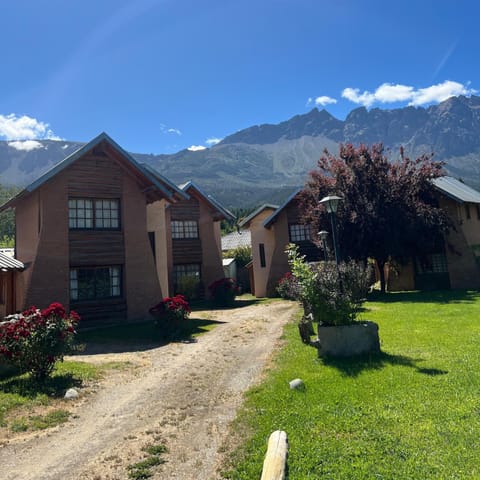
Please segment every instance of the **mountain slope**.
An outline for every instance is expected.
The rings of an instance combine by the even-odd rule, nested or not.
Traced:
[[[325,148],[336,154],[339,143],[351,142],[368,144],[382,142],[388,150],[391,159],[397,158],[400,145],[404,147],[407,155],[415,157],[425,153],[435,152],[435,159],[445,161],[451,174],[464,180],[474,187],[480,187],[480,97],[460,97],[451,98],[439,104],[427,108],[409,107],[389,110],[358,108],[351,111],[344,121],[335,118],[325,110],[314,109],[304,115],[297,115],[277,125],[268,124],[253,126],[230,135],[211,148],[199,151],[183,150],[172,155],[155,155],[133,154],[137,160],[150,164],[176,183],[193,180],[227,206],[246,207],[265,202],[278,203],[295,188],[303,184],[308,173],[315,165]],[[77,142],[32,141],[28,146],[18,142],[0,142],[0,172],[2,183],[24,185],[32,181],[49,168],[83,144]],[[18,150],[27,147],[32,150]]]

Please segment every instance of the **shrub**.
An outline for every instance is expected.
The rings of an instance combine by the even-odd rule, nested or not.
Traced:
[[[241,268],[248,264],[252,259],[252,250],[250,246],[239,246],[235,248],[222,253],[224,258],[234,258],[238,267]]]
[[[157,321],[164,322],[164,321],[177,322],[187,320],[191,312],[189,304],[184,296],[179,294],[175,296],[163,298],[161,302],[149,309],[150,314],[154,316]]]
[[[47,308],[43,310],[32,307],[22,313],[9,316],[0,325],[0,354],[8,361],[22,372],[28,372],[35,380],[42,381],[50,375],[57,361],[62,361],[65,355],[72,352],[74,348],[75,329],[80,318],[76,312],[72,311],[68,314],[61,303],[53,303]]]
[[[200,282],[197,276],[191,275],[187,275],[179,278],[177,288],[178,294],[183,295],[186,299],[190,300],[194,300],[199,298],[199,292]]]
[[[227,306],[232,305],[238,292],[238,288],[235,281],[231,278],[222,278],[212,283],[209,287],[210,295],[215,304],[221,306]]]
[[[277,283],[276,291],[280,296],[281,298],[293,300],[298,298],[298,290],[299,286],[297,281],[295,277],[291,272],[286,272],[283,276]]]
[[[314,321],[318,322],[323,325],[346,325],[354,322],[366,297],[368,291],[370,274],[370,268],[354,261],[343,262],[338,266],[331,262],[322,262],[314,264],[306,263],[304,257],[299,255],[297,246],[290,245],[287,250],[290,265],[299,285],[297,299],[303,304],[305,315],[312,314]]]

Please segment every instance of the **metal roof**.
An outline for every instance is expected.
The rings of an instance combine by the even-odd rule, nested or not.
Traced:
[[[221,245],[222,251],[232,250],[236,248],[245,246],[250,247],[251,245],[251,234],[250,230],[243,230],[239,231],[235,231],[221,237]]]
[[[23,270],[25,267],[23,263],[5,254],[0,252],[0,271],[6,271]]]
[[[271,224],[275,221],[276,218],[281,212],[296,196],[296,195],[303,189],[299,188],[293,192],[284,202],[281,206],[278,207],[276,211],[271,214],[264,222],[263,225],[265,228],[269,228]]]
[[[480,192],[477,191],[458,180],[452,177],[446,176],[435,178],[433,181],[434,186],[441,192],[447,196],[460,203],[475,203],[480,204]]]
[[[224,207],[215,199],[210,195],[203,192],[199,186],[192,181],[187,182],[178,186],[182,191],[187,192],[191,188],[197,191],[207,202],[211,204],[212,207],[218,211],[227,219],[235,220],[236,218],[234,214]]]
[[[240,228],[248,228],[248,225],[251,220],[266,209],[276,210],[278,207],[278,205],[269,204],[265,204],[256,209],[256,210],[246,217],[238,224]]]

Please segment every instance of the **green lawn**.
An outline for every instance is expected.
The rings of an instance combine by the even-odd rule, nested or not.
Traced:
[[[422,479],[467,479],[480,478],[480,293],[462,292],[408,293],[391,294],[368,301],[361,317],[379,323],[382,352],[379,356],[352,360],[319,360],[315,349],[302,344],[295,324],[288,325],[285,332],[286,346],[280,353],[265,383],[249,392],[245,407],[236,421],[235,431],[246,432],[242,448],[236,451],[226,477],[232,479],[259,479],[268,436],[276,429],[286,430],[289,440],[289,480],[312,479]],[[299,376],[305,383],[304,391],[290,390],[287,382]]]

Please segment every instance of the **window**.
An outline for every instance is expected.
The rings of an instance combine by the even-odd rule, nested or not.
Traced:
[[[120,266],[112,266],[108,267],[74,268],[70,270],[70,299],[74,301],[79,301],[99,299],[114,298],[121,297],[122,288],[121,275],[122,270]]]
[[[186,277],[194,277],[200,280],[200,264],[179,264],[173,266],[173,277],[174,285],[178,285],[181,278]]]
[[[265,268],[266,266],[265,247],[263,243],[260,243],[259,246],[260,264],[261,268]]]
[[[69,229],[117,229],[120,227],[119,212],[119,199],[69,199]]]
[[[422,263],[418,258],[416,263],[417,273],[421,274],[440,273],[448,273],[448,264],[446,256],[444,253],[440,253],[436,254],[432,254],[428,255],[427,256]]]
[[[198,226],[196,221],[171,221],[172,239],[198,238]]]
[[[310,226],[301,224],[289,224],[289,234],[291,242],[306,241],[311,239],[310,232]]]

